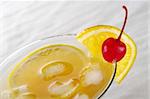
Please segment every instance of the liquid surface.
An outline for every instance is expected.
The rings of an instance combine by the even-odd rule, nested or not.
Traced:
[[[92,58],[84,54],[81,50],[69,45],[50,45],[37,50],[29,55],[20,62],[12,72],[10,75],[9,80],[10,90],[9,90],[11,94],[14,99],[94,99],[102,92],[109,82],[110,81],[113,70],[113,68],[112,64],[105,62],[99,62]]]

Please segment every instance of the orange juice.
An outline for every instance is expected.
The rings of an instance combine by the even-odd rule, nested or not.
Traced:
[[[96,60],[91,56],[85,55],[82,50],[73,46],[69,45],[59,44],[55,44],[57,45],[52,45],[46,46],[35,51],[26,57],[19,63],[17,65],[10,75],[9,77],[9,81],[10,89],[12,93],[12,97],[15,99],[69,99],[94,99],[99,96],[102,92],[107,86],[111,79],[113,72],[113,68],[112,64],[105,62],[100,62]]]

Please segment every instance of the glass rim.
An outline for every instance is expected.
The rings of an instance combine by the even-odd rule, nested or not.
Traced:
[[[13,54],[11,54],[3,60],[2,61],[0,64],[1,68],[0,67],[0,71],[4,69],[3,64],[8,61],[6,60],[10,60],[8,59],[10,58],[17,53],[30,46],[32,46],[32,45],[44,40],[46,40],[50,38],[61,37],[66,36],[70,36],[74,37],[77,35],[75,34],[61,34],[63,35],[59,34],[61,35],[54,35],[42,38],[43,39],[36,40],[24,46],[13,52],[11,53]],[[112,74],[112,77],[111,77],[109,82],[105,88],[100,94],[101,95],[97,96],[97,99],[100,99],[108,90],[112,84],[114,80],[116,74],[117,66],[117,62],[115,61],[112,63],[114,67],[114,70]]]

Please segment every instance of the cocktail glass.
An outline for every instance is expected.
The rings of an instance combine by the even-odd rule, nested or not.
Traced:
[[[8,85],[8,77],[11,72],[14,68],[18,62],[19,62],[27,55],[31,52],[32,52],[37,49],[46,45],[62,44],[66,44],[74,46],[78,48],[82,49],[82,51],[86,54],[88,54],[89,53],[87,49],[81,44],[77,41],[75,37],[77,35],[73,34],[68,34],[64,35],[57,35],[49,37],[39,40],[36,41],[23,47],[12,54],[5,59],[0,65],[0,93],[4,92],[3,91],[8,89],[9,88]],[[114,69],[114,70],[110,79],[107,83],[107,87],[106,85],[102,92],[98,93],[100,94],[95,97],[99,99],[100,98],[107,92],[113,81],[115,76],[117,67],[117,63],[115,62],[113,63]]]

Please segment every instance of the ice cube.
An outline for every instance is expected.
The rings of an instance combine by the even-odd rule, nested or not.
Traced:
[[[59,76],[66,75],[72,72],[73,69],[71,64],[64,62],[51,62],[53,63],[49,63],[45,65],[41,68],[40,73],[45,80],[49,80],[54,77]]]
[[[16,99],[36,99],[36,95],[32,93],[28,92],[29,93],[24,93],[18,96]]]
[[[9,90],[7,90],[1,93],[0,98],[1,99],[14,99],[14,97],[16,97],[20,95],[21,94],[29,92],[28,86],[26,85],[21,85],[21,86],[14,88],[13,88]]]
[[[14,96],[12,92],[8,90],[4,90],[6,91],[1,92],[0,97],[0,99],[12,99]]]
[[[80,79],[81,81],[83,86],[96,85],[100,83],[103,79],[103,76],[100,70],[101,69],[95,68],[87,67],[89,68],[84,69],[81,74]]]
[[[73,99],[89,99],[88,95],[82,93],[78,93],[78,95],[77,93]]]
[[[76,79],[72,79],[64,83],[59,82],[55,82],[51,84],[48,88],[49,93],[53,96],[61,97],[62,98],[66,98],[70,96],[78,90],[79,86],[79,81]]]
[[[25,93],[29,91],[29,89],[27,85],[21,85],[21,86],[14,88],[13,89],[14,92],[20,94],[21,93]]]

